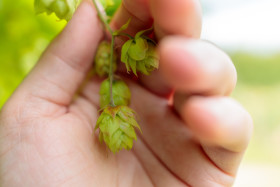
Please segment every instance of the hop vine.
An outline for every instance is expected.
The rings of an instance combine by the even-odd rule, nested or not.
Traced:
[[[129,19],[120,29],[113,31],[109,24],[108,17],[110,17],[100,11],[96,1],[92,0],[98,14],[100,20],[104,26],[104,34],[107,29],[110,36],[105,40],[100,43],[95,56],[94,69],[95,74],[100,77],[105,78],[101,85],[99,93],[100,95],[100,107],[101,114],[97,120],[95,130],[99,129],[99,138],[100,142],[104,142],[111,151],[115,153],[123,149],[130,150],[133,146],[133,141],[137,140],[136,131],[137,128],[141,133],[141,129],[136,119],[136,113],[129,106],[131,98],[131,93],[128,86],[120,77],[116,75],[117,69],[117,60],[120,59],[125,65],[128,73],[133,72],[136,76],[140,73],[147,75],[159,67],[159,57],[156,51],[156,42],[146,35],[150,34],[153,30],[153,28],[145,30],[139,31],[134,37],[124,32],[129,27],[131,19]],[[76,9],[80,2],[80,0],[35,0],[34,4],[36,13],[42,13],[46,12],[48,14],[55,13],[58,18],[69,21],[72,17]],[[129,38],[122,46],[121,53],[119,56],[115,51],[115,37],[125,36]],[[100,0],[105,9],[116,5],[114,0]]]

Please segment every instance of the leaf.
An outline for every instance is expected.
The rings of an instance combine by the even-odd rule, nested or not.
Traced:
[[[120,128],[126,135],[133,139],[137,139],[137,137],[134,129],[133,126],[130,125],[126,123],[121,123]]]
[[[121,61],[125,63],[126,63],[128,59],[127,60],[128,51],[133,41],[134,40],[129,40],[125,42],[122,47],[121,54]]]
[[[146,75],[150,75],[149,74],[146,68],[145,63],[144,61],[140,61],[138,62],[137,63],[137,70]]]
[[[137,33],[136,32],[135,39],[141,38],[140,37],[144,34],[150,32],[153,30],[153,27],[150,28],[145,30],[142,30]]]
[[[136,61],[130,58],[127,60],[129,61],[129,65],[131,68],[134,74],[137,76],[136,65]]]
[[[138,61],[142,60],[146,57],[146,53],[148,49],[148,44],[146,40],[142,38],[139,38],[135,40],[131,45],[128,51],[128,53],[129,57],[133,59],[134,60]]]
[[[121,60],[124,64],[125,63],[127,71],[128,73],[130,70],[130,68],[128,60],[129,60],[128,53],[128,51],[133,41],[134,40],[129,40],[122,46],[121,55]]]
[[[109,125],[107,126],[107,130],[108,134],[110,137],[111,139],[111,137],[119,128],[120,124],[119,120],[114,120],[114,122],[113,122]]]
[[[133,145],[133,139],[130,138],[126,135],[124,134],[120,137],[122,141],[125,145],[123,145],[124,148],[128,150],[132,149]]]
[[[157,69],[159,68],[159,60],[155,58],[151,57],[150,57],[146,59],[146,63],[150,66]]]
[[[123,25],[122,26],[119,30],[114,31],[113,34],[115,36],[119,35],[121,32],[127,29],[131,21],[131,18],[129,18],[127,22]]]
[[[103,135],[103,133],[101,131],[99,134],[99,139],[100,143],[102,143],[104,138]]]
[[[159,54],[157,53],[156,46],[154,43],[148,42],[149,48],[147,53],[147,57],[151,57],[155,58],[159,60],[160,58],[159,59]]]
[[[120,136],[124,133],[120,130],[117,130],[112,136],[110,140],[110,145],[108,146],[113,147],[115,144],[116,146],[116,144],[120,138]]]

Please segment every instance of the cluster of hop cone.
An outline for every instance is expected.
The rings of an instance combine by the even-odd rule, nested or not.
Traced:
[[[126,83],[120,78],[116,78],[112,75],[103,81],[100,88],[100,108],[101,113],[96,123],[95,130],[99,129],[99,138],[100,142],[104,141],[110,150],[115,153],[123,149],[130,150],[133,146],[133,141],[137,139],[135,129],[141,130],[136,120],[136,114],[129,106],[131,97],[131,93]],[[158,68],[159,62],[159,58],[156,52],[156,43],[145,34],[152,32],[152,28],[147,30],[140,31],[133,37],[128,35],[129,39],[122,46],[120,57],[120,61],[124,63],[128,73],[133,72],[137,77],[137,73],[148,75],[154,70]],[[110,70],[112,74],[117,71],[118,57],[112,48],[112,42],[104,40],[100,43],[95,56],[94,71],[97,76],[102,77],[110,76]],[[48,14],[54,13],[61,19],[70,20],[81,0],[35,0],[35,9],[37,13],[42,13],[46,12]],[[114,32],[115,36],[116,36],[128,27],[129,21],[118,30]],[[106,0],[107,4],[112,4],[113,0]]]

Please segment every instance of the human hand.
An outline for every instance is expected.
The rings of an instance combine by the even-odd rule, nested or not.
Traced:
[[[34,69],[6,104],[1,112],[0,123],[0,160],[1,164],[0,175],[1,186],[126,186],[208,186],[232,186],[239,163],[248,143],[252,129],[252,123],[249,114],[238,104],[228,96],[236,84],[236,72],[229,58],[213,45],[198,40],[201,27],[201,16],[198,0],[149,0],[135,0],[124,2],[114,19],[112,25],[118,27],[132,17],[130,33],[149,27],[154,19],[156,36],[159,40],[160,70],[147,77],[141,77],[139,83],[129,82],[132,93],[132,106],[137,113],[143,133],[136,142],[132,151],[122,151],[115,155],[106,151],[105,145],[99,143],[98,137],[92,133],[98,114],[100,80],[94,78],[83,86],[79,94],[75,95],[85,79],[92,62],[94,53],[103,33],[93,6],[87,2],[82,3],[74,16],[65,29],[49,46]],[[174,92],[174,105],[167,99]]]

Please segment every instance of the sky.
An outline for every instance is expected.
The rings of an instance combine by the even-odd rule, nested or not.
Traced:
[[[203,8],[204,16],[203,20],[202,39],[205,39],[217,44],[218,46],[232,50],[267,51],[280,52],[280,0],[201,0]]]

